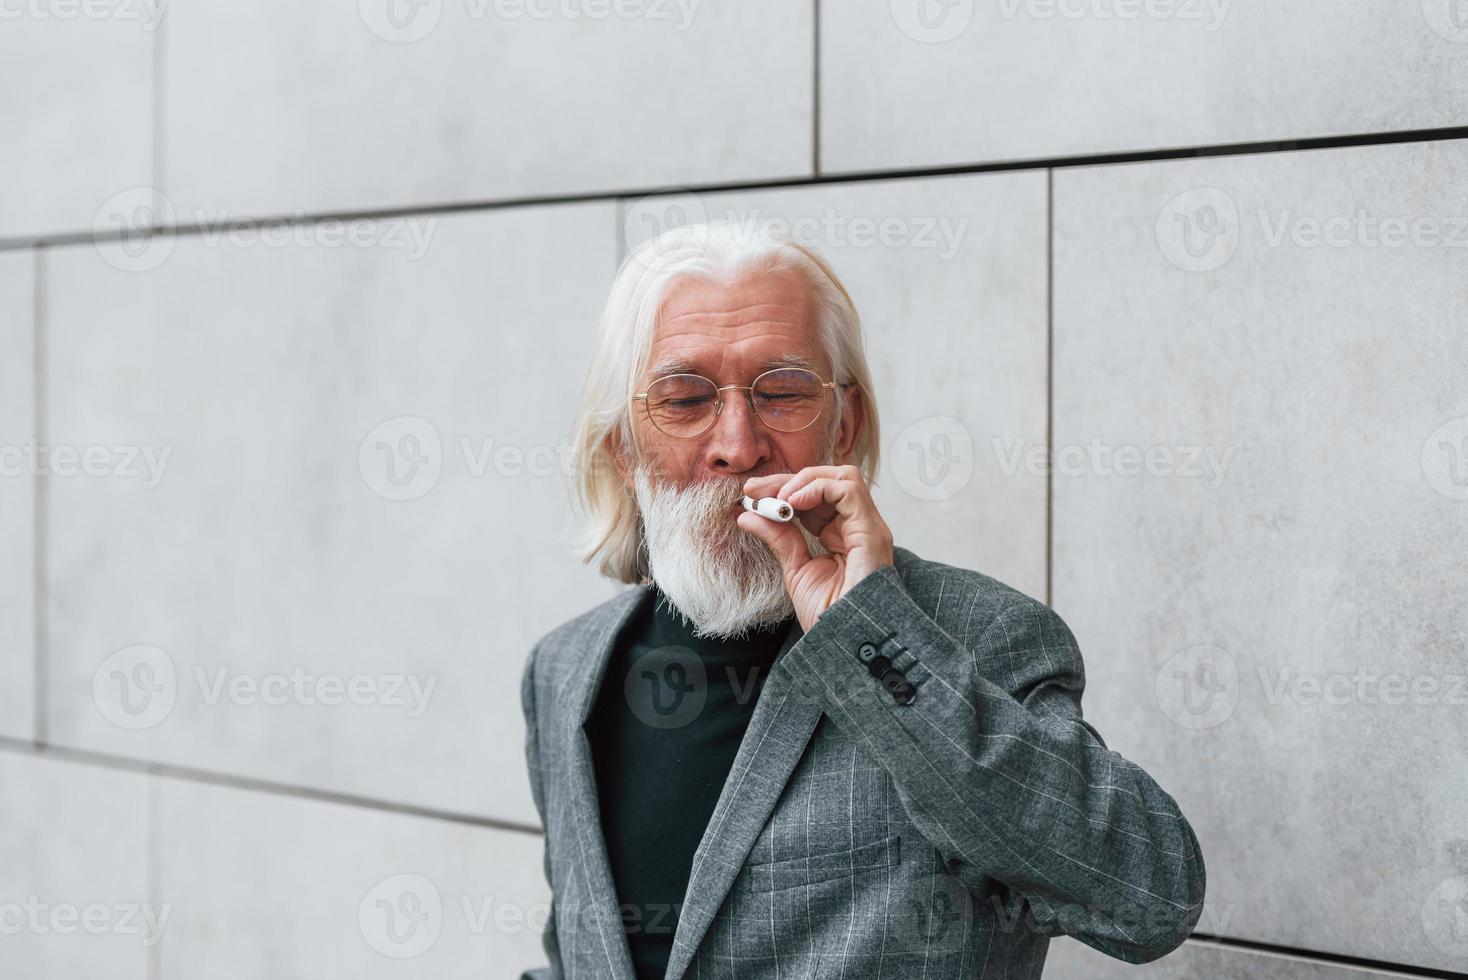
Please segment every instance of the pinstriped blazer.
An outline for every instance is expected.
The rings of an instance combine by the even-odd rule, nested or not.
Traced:
[[[737,756],[695,856],[683,904],[665,915],[630,916],[619,904],[608,862],[585,723],[619,630],[650,586],[634,586],[542,637],[527,660],[522,685],[527,757],[535,802],[545,829],[544,869],[554,896],[543,942],[550,965],[523,974],[521,980],[635,980],[624,928],[674,929],[667,978],[904,978],[1040,977],[1050,937],[1064,933],[1126,962],[1149,962],[1181,944],[1201,914],[1206,875],[1196,836],[1175,802],[1148,774],[1110,749],[1082,717],[1083,662],[1071,631],[1050,608],[980,573],[925,560],[898,546],[894,564],[865,577],[803,633],[797,623],[765,681]],[[876,677],[872,664],[903,675],[916,694],[906,699]]]

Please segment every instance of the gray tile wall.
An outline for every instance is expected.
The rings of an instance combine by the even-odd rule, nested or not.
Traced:
[[[121,980],[143,980],[150,976],[150,955],[170,925],[153,897],[149,863],[150,804],[146,777],[138,773],[48,759],[9,751],[0,754],[0,860],[6,869],[6,930],[0,942],[7,974],[19,977],[115,976]]]
[[[1134,969],[1059,939],[1046,976],[1277,977],[1415,976],[1468,971],[1468,548],[1468,286],[1468,10],[1451,0],[1359,5],[1251,0],[894,0],[869,4],[766,0],[567,5],[461,0],[407,4],[136,2],[28,5],[0,23],[1,130],[0,237],[0,864],[33,925],[0,936],[0,961],[25,977],[471,976],[542,964],[537,925],[547,898],[521,750],[519,671],[533,639],[616,590],[568,555],[567,438],[595,319],[622,254],[671,222],[703,216],[791,229],[832,258],[863,312],[884,431],[877,499],[901,543],[928,557],[985,571],[1057,606],[1087,653],[1087,719],[1177,797],[1203,842],[1210,887],[1198,938],[1161,963]],[[418,931],[391,917],[413,904],[434,910]]]
[[[549,911],[550,896],[541,869],[541,844],[539,835],[411,817],[354,806],[164,779],[158,787],[158,836],[164,852],[158,894],[174,908],[159,975],[166,980],[294,975],[470,978],[503,975],[515,965],[542,961],[540,929]]]
[[[136,479],[55,479],[50,486],[49,723],[56,744],[520,822],[535,821],[522,759],[518,678],[525,653],[543,631],[612,593],[594,572],[542,541],[571,520],[564,463],[579,380],[566,366],[578,362],[615,267],[614,204],[589,203],[432,216],[420,221],[421,246],[392,247],[396,219],[369,224],[374,247],[244,246],[199,235],[178,238],[165,262],[146,272],[118,270],[89,245],[54,249],[48,257],[49,425],[54,442],[139,446]],[[295,676],[313,687],[330,678],[368,677],[361,704],[227,692],[238,681]],[[96,676],[129,670],[141,647],[160,667],[166,686],[154,717],[119,718],[131,689]]]
[[[0,539],[6,543],[0,555],[0,665],[6,681],[0,685],[0,735],[27,740],[33,735],[35,690],[34,613],[36,599],[34,518],[36,478],[28,459],[34,431],[34,301],[35,257],[31,251],[0,252],[0,340],[5,354],[0,360],[0,443],[6,450],[0,482]]]
[[[1467,92],[1468,19],[1452,0],[1344,4],[1323,0],[1014,0],[934,2],[929,0],[891,0],[887,3],[822,3],[822,161],[829,171],[861,171],[1054,158],[1459,126]]]
[[[1069,938],[1052,942],[1046,963],[1045,980],[1237,980],[1385,980],[1415,975],[1390,969],[1337,964],[1317,958],[1235,948],[1197,941],[1189,941],[1168,957],[1145,965],[1133,966],[1105,956]]]
[[[1468,184],[1468,153],[1460,142],[1442,142],[1063,170],[1055,180],[1055,445],[1167,453],[1172,460],[1130,476],[1105,465],[1055,479],[1054,603],[1089,648],[1090,714],[1112,745],[1159,776],[1191,816],[1209,863],[1209,901],[1228,921],[1226,935],[1448,969],[1464,961],[1436,940],[1428,896],[1458,875],[1468,832],[1468,780],[1457,778],[1468,698],[1468,604],[1463,587],[1464,434],[1468,434],[1468,334],[1461,323],[1468,222],[1459,190]],[[1224,217],[1217,254],[1199,257],[1205,235],[1192,224],[1208,206]],[[1406,241],[1393,245],[1392,221],[1407,227]],[[1232,854],[1286,859],[1228,861]]]
[[[168,192],[182,212],[251,214],[418,206],[540,194],[584,193],[667,184],[809,176],[810,166],[812,16],[808,6],[780,0],[620,4],[640,15],[567,17],[538,15],[581,6],[477,0],[402,6],[409,16],[394,22],[385,16],[386,3],[303,4],[291,0],[235,5],[176,0],[167,18]]]
[[[112,196],[153,181],[153,66],[160,21],[143,2],[93,1],[87,8],[109,16],[88,16],[80,4],[37,2],[7,6],[0,38],[0,122],[5,138],[0,158],[0,241],[110,228],[114,207],[103,206]]]

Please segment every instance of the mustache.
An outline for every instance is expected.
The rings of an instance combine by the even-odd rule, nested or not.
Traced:
[[[748,480],[768,475],[778,470],[769,470],[765,472],[752,472],[736,477],[709,477],[681,487],[669,481],[662,480],[651,473],[647,474],[654,491],[660,495],[672,495],[690,509],[716,511],[741,502],[744,495],[743,487]]]

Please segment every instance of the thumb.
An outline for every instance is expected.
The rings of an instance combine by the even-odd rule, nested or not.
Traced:
[[[755,513],[746,511],[738,515],[736,520],[739,527],[764,541],[774,554],[783,568],[787,582],[791,581],[796,573],[811,557],[806,542],[793,521],[784,523],[770,520]]]

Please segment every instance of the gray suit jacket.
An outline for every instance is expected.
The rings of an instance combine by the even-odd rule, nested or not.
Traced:
[[[982,574],[928,561],[898,546],[895,565],[869,575],[823,614],[808,633],[794,628],[766,681],[717,806],[699,845],[676,928],[667,978],[894,978],[1039,977],[1050,936],[1063,933],[1131,963],[1152,960],[1180,945],[1201,914],[1206,875],[1197,839],[1174,800],[1145,772],[1110,749],[1082,718],[1083,662],[1071,632],[1050,608]],[[543,943],[551,965],[522,975],[522,980],[635,980],[600,825],[590,748],[583,728],[619,629],[649,586],[635,586],[546,635],[531,653],[521,684],[530,782],[545,831],[544,867],[554,898]],[[916,691],[909,700],[892,674],[884,685],[870,666],[885,656]]]

